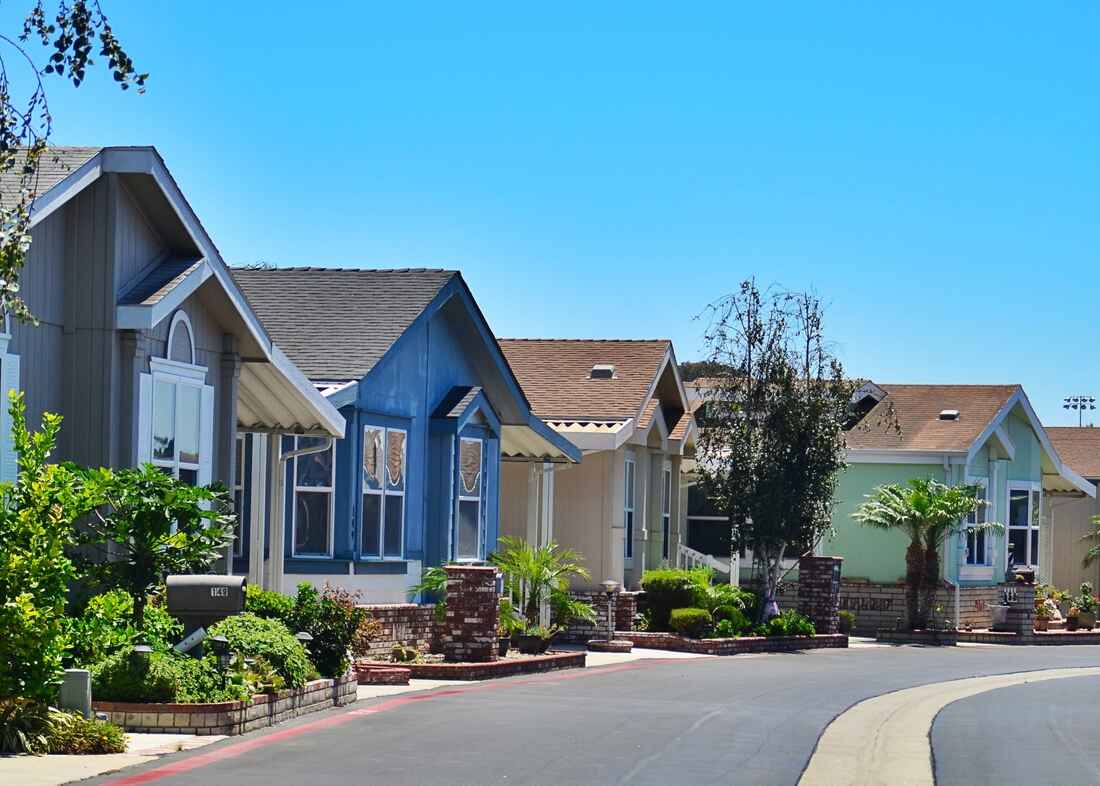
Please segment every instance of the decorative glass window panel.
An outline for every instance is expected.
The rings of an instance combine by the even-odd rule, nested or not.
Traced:
[[[462,438],[459,442],[458,470],[459,482],[455,539],[455,560],[476,560],[481,558],[482,504],[483,442],[479,439]]]
[[[367,426],[364,430],[364,445],[363,476],[365,489],[382,489],[383,445],[384,429]]]
[[[404,554],[404,497],[406,482],[406,455],[407,433],[399,429],[368,425],[363,430],[363,490],[360,541],[360,556],[369,559],[401,559]]]
[[[481,456],[482,444],[479,440],[465,440],[461,441],[460,456],[460,476],[462,484],[462,495],[480,498],[482,458]]]
[[[405,451],[406,435],[404,431],[389,429],[386,434],[387,442],[387,489],[404,490],[405,484],[405,465],[406,455]]]

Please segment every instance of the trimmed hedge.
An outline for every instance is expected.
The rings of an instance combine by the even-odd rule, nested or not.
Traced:
[[[222,677],[211,658],[197,659],[171,652],[154,652],[145,657],[135,657],[132,647],[126,647],[91,668],[93,694],[98,700],[132,702],[201,703],[230,700],[242,700],[248,698],[249,692],[245,686],[231,683],[222,686]]]
[[[229,617],[211,626],[208,632],[210,636],[220,635],[228,638],[230,652],[243,654],[246,658],[263,657],[283,679],[287,687],[302,687],[313,671],[313,666],[304,647],[281,621],[270,619],[265,619],[248,612],[240,615]]]
[[[669,630],[671,613],[675,609],[694,607],[695,595],[692,577],[689,571],[674,569],[647,570],[643,576],[641,586],[645,593],[645,601],[650,612],[650,629],[660,631]]]
[[[669,623],[672,630],[682,635],[694,638],[700,637],[712,627],[713,619],[710,613],[704,609],[696,608],[678,608],[671,611]]]
[[[728,635],[738,635],[752,627],[752,623],[740,608],[729,605],[725,605],[717,608],[713,613],[713,617],[716,624],[723,622],[730,623],[723,629],[732,633]]]

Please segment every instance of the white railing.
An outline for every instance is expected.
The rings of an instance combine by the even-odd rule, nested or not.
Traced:
[[[732,561],[720,560],[712,556],[691,548],[681,543],[678,552],[678,567],[688,569],[699,567],[708,567],[721,574],[729,577],[729,582],[734,585],[739,585],[739,556],[735,554]]]

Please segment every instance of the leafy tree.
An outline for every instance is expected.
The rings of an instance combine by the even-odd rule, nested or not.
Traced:
[[[133,598],[133,625],[142,630],[148,594],[169,574],[204,573],[222,555],[231,538],[236,517],[226,513],[231,508],[231,499],[221,487],[200,488],[175,480],[149,463],[138,469],[100,470],[87,472],[88,483],[101,503],[87,529],[78,539],[80,543],[96,546],[99,554],[81,556],[79,562],[86,573],[107,588],[122,588]]]
[[[964,529],[983,530],[1000,529],[1001,525],[994,522],[966,524],[965,520],[970,514],[989,503],[980,498],[978,486],[950,486],[930,478],[912,480],[906,484],[889,484],[876,488],[854,512],[853,517],[863,525],[884,530],[898,530],[908,534],[910,541],[906,554],[906,587],[907,621],[911,629],[927,628],[935,602],[935,595],[940,583],[939,546],[945,536],[955,534]]]
[[[707,360],[701,361],[684,361],[680,363],[680,371],[681,377],[684,382],[690,382],[700,378],[717,376],[728,371],[728,368],[723,364]]]
[[[707,423],[698,440],[699,468],[704,491],[730,521],[732,542],[750,547],[761,584],[760,619],[778,615],[776,596],[784,559],[808,552],[831,527],[832,498],[840,472],[846,467],[844,435],[857,382],[846,379],[840,362],[828,350],[823,331],[823,308],[819,299],[808,293],[760,290],[754,280],[748,280],[734,293],[710,306],[711,322],[705,336],[716,383],[707,404]]]
[[[43,79],[51,75],[70,80],[74,87],[79,87],[98,57],[103,58],[112,77],[123,91],[133,86],[143,93],[148,74],[138,72],[116,36],[98,0],[37,0],[26,17],[21,35],[17,37],[0,34],[0,43],[6,44],[16,55],[11,62],[27,69],[28,77],[22,82],[8,70],[9,60],[0,56],[0,174],[18,175],[20,184],[17,196],[0,199],[0,312],[13,314],[21,320],[35,321],[19,294],[19,277],[31,242],[30,227],[31,212],[38,193],[38,174],[43,158],[49,161],[48,142],[54,126]],[[32,41],[41,44],[50,54],[41,68],[32,55]]]
[[[95,504],[78,471],[68,466],[48,463],[62,420],[57,414],[44,413],[41,430],[33,434],[26,430],[25,406],[22,394],[10,394],[13,445],[18,455],[18,478],[14,484],[0,484],[0,698],[20,697],[41,703],[52,703],[63,671],[65,606],[69,581],[75,573],[65,549],[72,544],[73,523]]]

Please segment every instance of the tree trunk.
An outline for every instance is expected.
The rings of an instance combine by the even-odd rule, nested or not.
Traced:
[[[934,619],[934,612],[936,604],[936,595],[940,585],[938,549],[936,545],[930,545],[924,550],[923,569],[923,579],[922,627],[927,628]]]
[[[920,598],[923,587],[924,567],[924,556],[923,549],[919,541],[915,540],[909,544],[906,553],[906,596],[907,624],[910,629],[916,629],[923,626],[920,605]]]
[[[763,590],[760,607],[760,622],[766,622],[771,618],[780,615],[776,597],[781,570],[781,559],[776,560],[768,560],[765,564]]]

